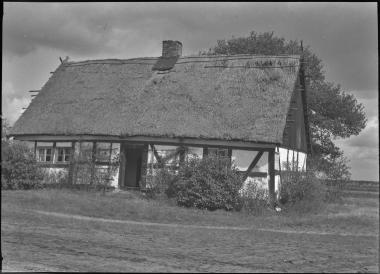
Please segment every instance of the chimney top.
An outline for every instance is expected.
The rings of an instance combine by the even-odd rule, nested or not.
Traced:
[[[168,40],[164,40],[163,42],[162,53],[162,57],[178,57],[182,55],[182,43],[179,41]]]

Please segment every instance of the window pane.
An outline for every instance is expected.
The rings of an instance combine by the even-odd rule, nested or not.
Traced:
[[[208,150],[208,154],[211,155],[212,155],[216,156],[217,154],[217,148],[209,148]]]
[[[37,142],[37,147],[52,147],[53,146],[53,142]]]
[[[82,142],[80,145],[80,154],[82,159],[85,159],[90,160],[92,157],[92,149],[93,143],[91,142]]]
[[[58,162],[62,162],[63,156],[62,155],[58,155],[58,159],[57,160]]]
[[[71,147],[72,143],[71,145],[71,142],[56,142],[56,147]]]
[[[104,150],[108,149],[109,151],[111,144],[111,143],[98,142],[97,144],[97,148],[102,149],[106,149]]]
[[[219,149],[218,154],[218,155],[222,157],[226,157],[228,155],[228,151],[225,149]]]
[[[46,161],[51,161],[51,156],[50,155],[46,155]]]
[[[108,161],[109,159],[110,153],[109,148],[107,149],[97,149],[97,152],[96,157],[98,161]]]
[[[70,155],[65,155],[64,159],[65,159],[66,162],[70,161]]]
[[[109,154],[111,143],[103,143],[99,142],[98,144],[97,142],[96,153],[96,160],[101,161],[108,161],[109,159]]]
[[[43,149],[39,149],[38,152],[38,160],[42,162],[43,161],[45,161],[45,152],[44,154],[45,150]]]

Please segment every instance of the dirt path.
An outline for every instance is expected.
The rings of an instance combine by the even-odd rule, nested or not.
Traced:
[[[251,227],[183,225],[108,219],[41,211],[26,210],[22,211],[1,212],[7,215],[2,219],[1,228],[4,271],[43,271],[138,272],[342,272],[378,272],[378,242],[375,237],[348,237],[331,233],[302,233],[289,230],[258,229]]]
[[[167,223],[160,223],[148,222],[125,220],[121,220],[101,218],[78,215],[44,211],[34,210],[34,212],[45,215],[63,218],[68,218],[72,219],[81,220],[103,222],[125,224],[133,225],[150,226],[154,226],[176,228],[182,228],[187,229],[191,228],[196,229],[226,230],[230,230],[247,231],[254,230],[270,232],[278,233],[293,234],[303,234],[320,235],[324,235],[354,237],[371,237],[378,238],[378,234],[342,233],[336,233],[316,231],[294,230],[283,230],[262,228],[248,227],[224,226],[209,226],[191,225],[187,225]]]

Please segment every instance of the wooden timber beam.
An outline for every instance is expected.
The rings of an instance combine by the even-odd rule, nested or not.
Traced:
[[[34,156],[36,160],[37,158],[37,141],[35,141],[34,144]]]
[[[140,182],[139,183],[140,189],[146,189],[146,182],[148,163],[148,144],[144,145],[142,152],[142,158],[141,171],[140,175],[141,174]]]
[[[159,164],[159,165],[161,168],[164,164],[163,160],[159,154],[158,153],[153,144],[150,144],[151,148],[156,159]]]
[[[71,153],[69,165],[68,176],[68,183],[72,185],[73,183],[74,185],[74,177],[75,159],[75,142],[71,142]]]
[[[126,159],[125,150],[125,146],[126,145],[122,144],[120,146],[120,162],[119,173],[118,184],[120,189],[124,189],[125,187],[125,183],[124,185],[125,179],[125,173]]]
[[[269,200],[271,208],[274,208],[275,204],[275,161],[275,152],[276,151],[273,150],[269,151],[268,160],[268,167],[269,179],[268,183],[269,195]]]
[[[181,152],[181,148],[178,148],[173,152],[169,154],[164,157],[161,157],[158,153],[158,152],[155,148],[153,144],[149,145],[151,146],[153,153],[155,157],[159,164],[159,165],[163,166],[167,160],[168,160],[176,156]]]
[[[166,161],[172,158],[177,156],[178,154],[185,153],[185,149],[181,147],[178,148],[173,152],[169,154],[164,157],[161,157],[158,153],[153,144],[150,144],[151,147],[154,155],[158,163],[158,166],[159,168],[164,166]],[[185,155],[181,156],[183,157],[185,157]],[[182,159],[184,162],[184,158]]]
[[[93,142],[92,145],[91,162],[91,174],[90,185],[92,185],[94,184],[96,167],[95,168],[96,164],[95,166],[96,158],[96,150],[97,142]]]
[[[179,161],[180,165],[184,165],[183,164],[185,161],[186,156],[186,152],[187,150],[185,146],[181,146],[177,149],[179,156]]]
[[[249,174],[251,171],[256,165],[260,159],[264,152],[263,151],[259,151],[249,166],[245,172],[244,176],[243,177],[243,181],[245,181],[249,175]]]
[[[267,172],[254,172],[252,171],[248,173],[248,176],[251,177],[256,177],[267,178],[268,174]],[[247,171],[238,171],[238,173],[244,176],[245,176],[246,172]]]
[[[101,135],[50,135],[25,134],[21,135],[11,135],[16,139],[20,140],[39,141],[44,141],[48,142],[55,141],[87,141],[110,142],[115,142],[119,143],[123,142],[128,143],[142,143],[149,144],[153,143],[161,145],[185,146],[204,147],[221,147],[225,148],[250,150],[259,151],[268,151],[275,148],[279,144],[271,143],[262,143],[246,141],[220,140],[189,138],[175,138],[157,137],[137,136],[125,137]]]

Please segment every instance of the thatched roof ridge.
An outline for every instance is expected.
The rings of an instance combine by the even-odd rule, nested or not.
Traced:
[[[126,59],[91,60],[76,62],[66,62],[60,65],[14,126],[11,134],[16,135],[31,134],[76,135],[80,134],[126,136],[181,137],[247,141],[273,143],[281,143],[291,96],[298,76],[299,64],[299,56],[260,56],[243,54],[245,55],[225,55],[180,57],[172,70],[164,71],[151,71],[158,58],[154,57]]]

